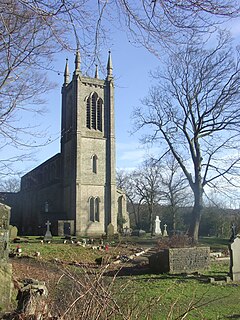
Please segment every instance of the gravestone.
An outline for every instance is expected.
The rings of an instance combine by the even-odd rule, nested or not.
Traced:
[[[15,226],[10,225],[9,228],[9,239],[12,240],[16,238],[17,238],[18,232],[18,228]]]
[[[48,296],[48,291],[46,286],[44,282],[32,279],[24,279],[19,289],[16,300],[18,301],[18,306],[13,315],[18,317],[10,319],[33,319],[37,320],[50,319],[56,319],[49,316],[47,300]]]
[[[240,239],[240,235],[237,235],[234,240],[230,243],[229,247],[230,255],[230,276],[233,281],[240,281]]]
[[[155,223],[155,235],[162,235],[162,232],[160,227],[161,219],[160,221],[159,216],[156,216]]]
[[[153,272],[160,273],[165,273],[176,274],[197,272],[208,268],[210,263],[210,247],[184,247],[182,248],[171,248],[162,250],[156,253],[149,257],[149,264],[150,268]]]
[[[48,241],[52,240],[52,235],[50,229],[50,225],[52,224],[48,221],[46,222],[47,230],[44,237],[44,241]]]
[[[137,230],[133,230],[131,233],[132,236],[139,236],[137,237],[145,236],[146,235],[146,231],[141,229],[135,229]]]
[[[9,308],[11,299],[12,279],[12,265],[8,262],[9,248],[9,229],[10,211],[10,207],[0,203],[0,311],[7,311]]]
[[[163,237],[167,237],[168,235],[167,228],[167,224],[164,224],[164,226]]]
[[[230,242],[233,242],[237,235],[236,229],[236,225],[233,223],[231,227],[231,233]]]
[[[107,238],[109,239],[113,239],[114,237],[114,228],[113,224],[110,223],[107,227]]]

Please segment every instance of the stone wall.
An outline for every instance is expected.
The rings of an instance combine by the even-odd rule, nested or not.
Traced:
[[[210,247],[192,247],[190,248],[173,248],[165,249],[153,255],[149,259],[149,263],[150,267],[153,272],[162,273],[178,274],[179,273],[190,273],[200,271],[208,268],[210,261]]]
[[[12,278],[12,269],[11,264],[8,263],[9,247],[9,229],[10,211],[10,207],[7,206],[0,203],[0,312],[9,310],[11,298]]]

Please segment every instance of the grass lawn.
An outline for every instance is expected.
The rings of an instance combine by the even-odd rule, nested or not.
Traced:
[[[199,239],[199,243],[202,244],[209,246],[213,250],[226,250],[228,249],[229,239],[225,239],[212,237],[202,237]]]
[[[213,285],[207,282],[207,275],[226,276],[228,268],[228,264],[219,264],[218,266],[214,265],[212,270],[205,273],[205,277],[201,276],[183,276],[159,275],[149,274],[130,277],[122,277],[117,281],[124,282],[129,281],[127,292],[128,296],[133,296],[132,300],[136,300],[143,309],[143,319],[147,319],[147,312],[152,306],[150,319],[182,319],[187,310],[191,310],[183,319],[191,319],[240,319],[240,289],[239,284],[233,283],[226,283]],[[156,305],[153,301],[157,301]]]
[[[146,267],[127,264],[128,273],[121,272],[114,278],[109,274],[114,274],[117,269],[121,266],[123,271],[126,265],[118,265],[113,271],[111,264],[106,270],[110,269],[112,272],[103,277],[99,275],[96,282],[95,274],[102,271],[95,270],[90,277],[88,272],[84,269],[86,281],[89,285],[89,281],[95,282],[93,289],[97,292],[99,300],[101,299],[101,294],[111,293],[111,295],[120,307],[118,314],[109,318],[103,317],[99,319],[157,319],[169,320],[186,319],[198,320],[233,319],[240,319],[240,284],[231,282],[229,283],[219,281],[217,284],[211,284],[207,281],[210,276],[218,279],[222,279],[227,276],[229,269],[229,261],[223,261],[219,262],[213,261],[209,270],[201,274],[185,275],[152,274]],[[46,260],[48,263],[47,268],[57,260],[68,262],[74,261],[79,262],[94,263],[95,259],[101,256],[108,255],[116,255],[125,250],[124,246],[111,248],[108,252],[102,252],[69,244],[63,244],[62,241],[56,239],[55,243],[47,244],[41,244],[38,240],[30,239],[29,243],[20,243],[23,253],[33,257],[36,250],[41,253],[40,258],[32,258],[31,263],[36,265],[26,267],[28,262],[26,260],[21,272],[21,259],[13,259],[13,262],[19,264],[14,267],[15,277],[19,278],[29,267],[29,273],[33,276],[34,271],[42,269],[41,280],[50,275],[53,270],[41,268]],[[228,241],[224,239],[208,238],[202,238],[199,243],[206,245],[210,245],[213,250],[226,250]],[[67,290],[69,302],[74,301],[74,296],[71,296],[68,290],[74,286],[63,284],[60,291],[56,290],[57,285],[55,285],[54,292],[63,295]],[[72,267],[71,271],[77,282],[83,275],[83,269]],[[103,283],[99,287],[100,279],[103,279],[106,291],[102,289]],[[70,315],[67,319],[82,319],[80,316],[75,318]],[[87,304],[94,298],[86,296]],[[15,249],[18,244],[11,244],[11,247]],[[59,283],[54,277],[51,282]],[[83,303],[84,298],[79,302]],[[107,286],[111,284],[111,289]],[[131,270],[137,270],[137,273]],[[81,304],[78,308],[82,308]]]

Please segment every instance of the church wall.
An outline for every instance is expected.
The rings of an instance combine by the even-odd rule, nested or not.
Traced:
[[[19,209],[23,214],[22,218],[20,222],[20,233],[24,235],[44,235],[44,231],[46,230],[45,224],[48,219],[52,224],[51,229],[57,229],[57,221],[61,213],[62,215],[61,198],[61,183],[55,183],[57,184],[50,185],[44,188],[38,190],[28,191],[22,192],[19,203]],[[48,207],[46,209],[46,202]]]
[[[78,208],[78,214],[76,218],[76,224],[77,234],[81,235],[85,235],[98,234],[100,235],[104,233],[105,216],[104,195],[104,189],[102,186],[98,186],[82,185],[81,188],[77,188],[81,202]],[[90,197],[97,198],[99,199],[99,221],[90,221],[89,214],[90,214],[89,209],[89,205]]]
[[[83,136],[81,144],[81,166],[83,169],[80,176],[81,183],[85,185],[100,185],[104,186],[105,182],[106,155],[105,148],[106,143],[105,139],[98,139],[84,138]],[[97,159],[97,171],[95,174],[93,171],[93,156],[96,155]]]
[[[18,206],[18,216],[22,218],[22,229],[25,234],[42,233],[46,228],[45,224],[48,219],[51,223],[51,231],[55,234],[61,229],[62,234],[67,223],[71,225],[71,234],[82,235],[99,235],[105,232],[110,222],[117,232],[118,198],[116,192],[115,169],[115,140],[114,117],[114,88],[112,70],[111,55],[109,54],[107,69],[107,78],[103,80],[98,79],[97,70],[95,78],[83,77],[80,70],[80,55],[77,51],[75,62],[75,69],[71,81],[67,62],[65,69],[62,90],[62,114],[61,137],[61,153],[51,158],[30,172],[22,178],[21,189]]]
[[[63,210],[62,205],[62,183],[61,179],[62,175],[61,170],[61,155],[57,154],[40,165],[21,178],[21,189],[17,197],[18,205],[13,209],[14,215],[18,217],[19,228],[19,232],[24,235],[45,235],[43,233],[46,229],[45,224],[47,220],[51,220],[53,229],[54,231],[58,213],[62,214]]]
[[[78,107],[77,114],[78,118],[77,129],[77,165],[76,179],[77,183],[76,192],[76,230],[77,234],[101,234],[104,232],[105,218],[105,196],[106,174],[106,141],[104,131],[104,81],[96,79],[83,78],[79,84],[78,101]],[[98,97],[102,99],[103,103],[102,118],[102,131],[90,129],[86,127],[86,107],[87,99],[92,93],[96,93]],[[100,203],[99,208],[100,212],[99,213],[100,218],[99,221],[90,221],[89,217],[90,213],[89,205],[89,200],[92,196],[94,199],[99,198]],[[93,157],[96,157],[96,173],[93,169]]]

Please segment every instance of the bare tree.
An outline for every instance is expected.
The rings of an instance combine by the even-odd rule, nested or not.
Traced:
[[[36,142],[37,138],[43,137],[32,124],[24,121],[27,111],[37,112],[41,114],[43,110],[39,105],[42,101],[41,96],[52,86],[46,81],[47,77],[46,70],[54,71],[51,63],[55,53],[64,49],[73,50],[80,49],[85,58],[85,70],[94,63],[99,62],[100,47],[107,38],[110,29],[114,29],[115,21],[122,21],[125,31],[127,22],[127,30],[133,35],[135,40],[141,43],[151,50],[153,43],[166,43],[179,31],[194,29],[205,31],[214,23],[209,17],[236,17],[239,13],[239,5],[237,0],[221,1],[214,0],[174,2],[170,0],[164,1],[142,1],[138,4],[134,1],[117,0],[113,1],[99,1],[95,4],[88,0],[56,0],[52,1],[2,0],[0,6],[0,25],[1,29],[0,42],[0,129],[1,149],[6,145],[10,144],[22,148],[28,146],[36,146],[40,143],[44,145],[48,142],[48,139]]]
[[[148,217],[147,219],[149,224],[149,229],[153,234],[154,219],[158,205],[163,197],[161,189],[162,188],[161,181],[161,166],[157,163],[151,159],[149,159],[144,161],[140,167],[134,171],[133,176],[135,188],[136,193],[141,200],[141,204],[147,205]]]
[[[137,229],[141,229],[141,218],[140,214],[141,210],[141,206],[143,201],[143,196],[138,194],[136,188],[135,182],[136,172],[130,172],[122,170],[118,170],[116,179],[118,188],[119,188],[125,191],[128,202],[128,209],[130,213],[133,213],[134,219],[135,224]]]
[[[166,201],[166,205],[169,210],[169,214],[172,222],[172,227],[174,231],[176,228],[177,214],[180,208],[191,204],[190,197],[190,192],[187,180],[180,167],[176,159],[170,153],[167,157],[164,163],[162,163],[161,178],[162,193],[165,200]],[[164,158],[160,160],[164,162]]]
[[[240,97],[239,84],[240,86],[239,54],[238,50],[234,51],[228,34],[220,33],[217,39],[214,39],[216,45],[211,49],[206,49],[206,43],[196,45],[193,38],[187,45],[180,46],[176,52],[170,57],[165,72],[157,72],[155,76],[159,83],[150,90],[149,96],[145,99],[144,104],[147,108],[146,112],[143,107],[135,110],[136,124],[137,128],[147,127],[152,129],[147,137],[148,141],[158,142],[172,153],[182,170],[194,195],[194,204],[192,212],[192,219],[189,231],[189,235],[196,241],[198,240],[198,233],[203,205],[203,193],[206,185],[212,186],[216,185],[218,178],[223,177],[225,181],[234,185],[233,177],[237,175],[239,162],[239,135],[240,113],[239,107]]]
[[[129,173],[122,170],[117,172],[117,180],[118,186],[125,190],[127,198],[131,206],[137,228],[142,228],[142,210],[145,205],[147,208],[147,217],[148,227],[151,232],[153,231],[153,221],[156,208],[161,198],[161,186],[160,182],[161,176],[160,165],[151,159],[147,159],[137,168],[133,171]]]
[[[86,60],[90,60],[92,64],[93,57],[97,57],[97,47],[101,38],[100,34],[101,26],[96,26],[100,15],[98,6],[92,10],[89,1],[49,1],[3,0],[0,5],[0,26],[1,30],[0,39],[0,147],[1,156],[0,175],[10,174],[13,169],[13,164],[20,160],[26,160],[30,155],[25,153],[35,147],[43,146],[52,141],[45,128],[39,131],[40,116],[45,112],[43,106],[44,101],[41,97],[54,87],[47,79],[48,71],[57,72],[52,66],[54,55],[64,49],[80,49],[86,56]],[[13,148],[13,156],[9,156],[9,145]],[[32,117],[28,112],[32,112]],[[99,34],[96,35],[97,29]]]
[[[11,145],[18,148],[35,147],[40,144],[44,145],[49,142],[48,137],[43,140],[46,129],[41,134],[34,125],[25,121],[27,119],[26,112],[32,111],[42,115],[43,109],[40,105],[43,101],[42,94],[47,92],[52,87],[47,81],[47,70],[53,70],[52,61],[54,54],[62,50],[73,50],[80,49],[85,58],[85,70],[94,63],[100,62],[100,48],[107,38],[116,21],[121,21],[124,30],[128,30],[137,42],[152,50],[155,44],[166,44],[180,32],[194,30],[204,31],[225,17],[237,17],[239,13],[239,5],[236,0],[226,1],[218,1],[214,0],[174,2],[170,0],[164,1],[143,1],[136,5],[134,1],[117,0],[113,1],[99,1],[95,4],[88,0],[79,0],[67,1],[57,0],[51,1],[3,0],[0,5],[0,25],[1,29],[0,42],[0,130],[1,150],[4,150],[6,145]],[[3,167],[11,165],[5,158]],[[208,17],[219,17],[220,20],[210,19]],[[22,160],[23,153],[16,157]],[[3,169],[2,173],[6,174]]]
[[[136,44],[140,43],[151,51],[158,55],[156,48],[159,44],[162,46],[168,46],[171,42],[176,43],[184,40],[183,34],[193,32],[209,32],[214,31],[216,25],[227,19],[231,18],[238,17],[240,13],[240,6],[238,0],[229,1],[219,0],[202,0],[204,1],[194,0],[177,1],[167,0],[154,0],[150,1],[144,0],[137,2],[129,0],[115,0],[116,5],[119,9],[119,16],[124,19],[124,26],[127,26],[131,37]]]
[[[15,177],[11,177],[11,178],[3,180],[0,180],[0,191],[3,192],[16,192],[20,191],[20,179],[19,179]]]

